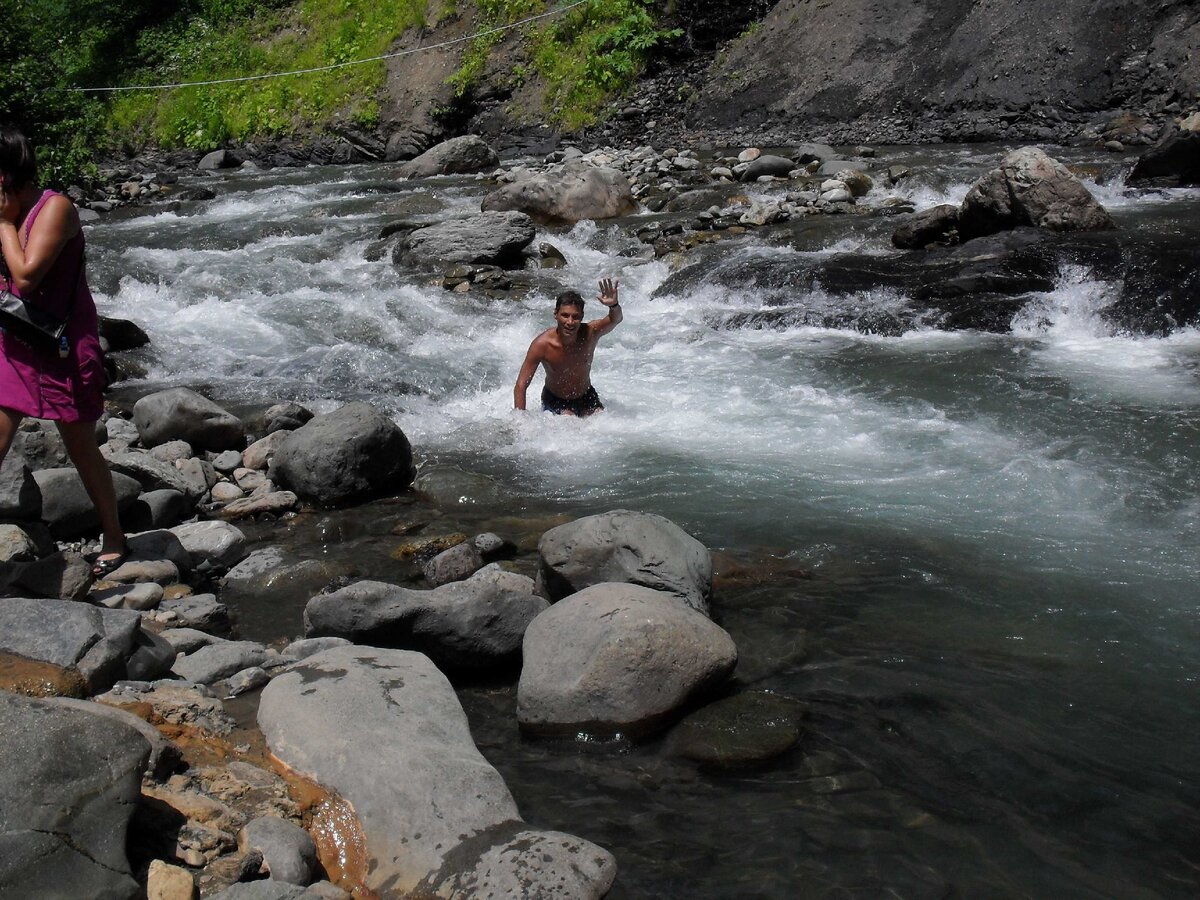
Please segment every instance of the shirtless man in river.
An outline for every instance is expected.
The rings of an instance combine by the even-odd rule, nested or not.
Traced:
[[[618,282],[606,278],[599,282],[599,301],[609,309],[607,317],[583,324],[584,301],[578,292],[568,291],[558,296],[554,316],[556,325],[537,336],[531,344],[519,373],[514,390],[514,407],[519,410],[526,410],[526,393],[540,363],[545,369],[545,386],[542,393],[542,409],[558,414],[588,416],[604,408],[589,379],[595,347],[599,339],[622,321],[623,317],[618,298]]]

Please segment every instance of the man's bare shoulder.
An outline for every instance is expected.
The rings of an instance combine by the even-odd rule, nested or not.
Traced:
[[[556,328],[552,327],[547,329],[535,337],[531,343],[531,349],[546,349],[558,346],[559,342],[557,336]]]

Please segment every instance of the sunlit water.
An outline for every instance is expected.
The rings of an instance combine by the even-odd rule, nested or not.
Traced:
[[[626,321],[601,343],[593,376],[608,411],[587,421],[511,411],[512,383],[530,339],[549,324],[554,281],[518,300],[447,292],[433,279],[364,258],[382,225],[399,218],[434,221],[475,208],[487,185],[466,177],[397,185],[381,167],[227,176],[216,200],[89,228],[90,264],[102,312],[142,322],[153,338],[147,386],[197,384],[231,405],[296,399],[319,411],[364,398],[392,412],[412,442],[423,471],[465,470],[493,489],[458,498],[491,514],[588,513],[622,506],[664,514],[733,559],[812,575],[732,582],[714,597],[714,614],[740,645],[739,685],[797,696],[810,710],[805,739],[786,756],[760,771],[715,775],[669,757],[660,741],[632,748],[520,741],[509,687],[463,691],[482,750],[503,770],[527,820],[589,837],[618,855],[618,897],[964,896],[1185,897],[1200,892],[1197,678],[1200,674],[1200,333],[1190,329],[1157,339],[1115,335],[1099,316],[1114,288],[1068,266],[1054,291],[1028,304],[1006,336],[919,330],[894,339],[815,328],[721,328],[731,314],[763,308],[759,289],[706,286],[684,296],[652,296],[670,273],[666,264],[617,255],[637,243],[626,224],[543,232],[569,259],[558,283],[589,292],[600,276],[619,277]],[[981,148],[894,151],[917,175],[869,200],[899,195],[921,208],[962,199],[970,181],[998,158]],[[1196,192],[1130,192],[1117,165],[1106,158],[1089,169],[1089,185],[1121,221],[1147,228],[1198,208]],[[748,240],[730,242],[728,254],[892,252],[880,224],[840,221],[803,250]],[[827,301],[875,307],[905,302],[883,295]]]

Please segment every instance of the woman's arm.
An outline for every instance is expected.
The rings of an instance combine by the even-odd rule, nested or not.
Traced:
[[[10,217],[12,201],[7,194],[0,225],[0,247],[11,276],[12,284],[24,297],[35,291],[57,260],[64,247],[80,230],[78,214],[73,205],[65,196],[52,196],[43,206],[28,237],[26,245],[22,247],[16,226]]]

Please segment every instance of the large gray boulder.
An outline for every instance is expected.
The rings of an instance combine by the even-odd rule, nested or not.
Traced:
[[[571,224],[584,219],[598,220],[630,215],[639,208],[628,179],[619,171],[582,162],[570,162],[501,187],[485,196],[481,208],[485,211],[518,210],[527,214],[536,222]]]
[[[582,518],[547,531],[539,542],[540,567],[539,580],[553,601],[592,585],[613,582],[636,584],[677,595],[694,608],[707,614],[712,580],[711,556],[704,546],[668,519],[657,515],[625,510],[614,511]]]
[[[411,178],[455,174],[467,174],[494,169],[499,163],[499,156],[486,142],[476,135],[464,135],[441,142],[400,167],[398,171],[399,178]]]
[[[174,439],[185,440],[198,450],[242,449],[245,445],[245,429],[240,420],[211,400],[188,388],[174,388],[147,395],[138,400],[134,407],[133,418],[142,444],[149,447]]]
[[[63,540],[96,533],[100,526],[98,514],[75,467],[38,470],[32,474],[42,498],[41,511],[42,520],[46,522],[55,538]],[[112,477],[119,510],[127,509],[142,491],[137,481],[119,473],[113,473]]]
[[[1111,229],[1117,227],[1107,212],[1065,166],[1036,147],[1024,147],[1007,154],[997,168],[988,172],[974,184],[963,201],[958,219],[958,230],[965,240],[1022,226],[1033,226],[1055,231],[1093,231]]]
[[[573,735],[581,732],[605,736],[648,733],[666,724],[687,702],[721,684],[732,672],[738,659],[735,644],[725,631],[677,597],[640,586],[624,584],[594,585],[550,607],[527,628],[523,648],[523,666],[518,687],[518,720],[523,730],[536,734]]]
[[[309,600],[304,613],[305,633],[307,637],[339,637],[363,644],[421,650],[442,666],[476,669],[512,661],[519,655],[523,635],[530,622],[548,607],[547,601],[536,593],[531,578],[502,570],[493,563],[466,579],[426,591],[412,590],[379,582],[363,581]]]
[[[78,671],[90,693],[103,692],[118,680],[127,677],[129,662],[141,647],[151,644],[151,639],[140,630],[141,616],[136,610],[108,609],[71,601],[6,598],[0,600],[0,650],[64,668]]]
[[[151,748],[144,737],[126,724],[82,709],[57,705],[0,691],[0,812],[0,896],[8,898],[97,898],[101,900],[122,900],[138,896],[138,886],[131,875],[125,848],[127,827],[135,808]]]
[[[430,885],[460,885],[458,893],[438,891],[440,896],[487,896],[465,885],[521,884],[522,890],[495,896],[602,897],[615,877],[615,862],[605,850],[566,834],[536,832],[522,824],[515,804],[499,773],[479,754],[452,686],[425,655],[405,651],[343,646],[314,655],[275,678],[262,692],[257,720],[271,751],[283,764],[338,792],[355,810],[365,835],[366,887],[384,896],[433,896]]]
[[[533,240],[536,230],[530,217],[520,212],[485,212],[446,221],[410,232],[397,246],[394,256],[396,263],[423,266],[450,263],[489,264],[512,267],[521,262],[522,252]]]
[[[399,492],[411,484],[414,474],[411,447],[402,430],[387,416],[367,403],[355,402],[315,418],[289,435],[274,457],[272,471],[288,487],[302,498],[326,506],[335,506]]]

